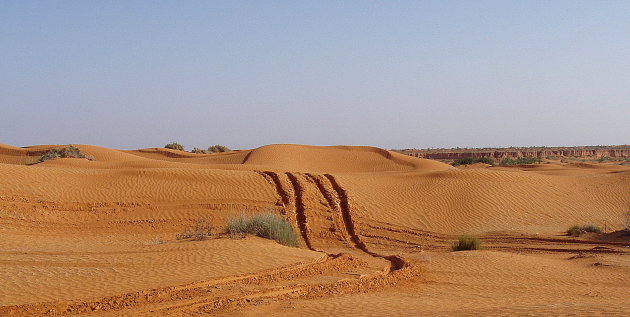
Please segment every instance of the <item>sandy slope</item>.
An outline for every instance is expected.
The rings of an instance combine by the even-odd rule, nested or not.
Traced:
[[[159,148],[125,151],[78,144],[82,152],[96,159],[58,159],[28,166],[53,145],[18,148],[0,144],[0,277],[4,287],[0,292],[0,315],[58,315],[94,312],[105,315],[286,314],[322,315],[335,312],[350,315],[376,315],[461,314],[566,313],[590,315],[595,312],[630,313],[628,298],[630,274],[629,241],[597,236],[576,239],[560,235],[570,224],[594,223],[611,231],[621,229],[625,213],[630,207],[630,167],[610,164],[545,164],[505,168],[482,165],[459,169],[434,161],[415,158],[371,147],[270,145],[255,149],[213,154],[194,154]],[[283,214],[300,234],[300,248],[288,248],[260,238],[233,239],[226,236],[199,242],[175,240],[175,236],[203,217],[221,231],[228,216],[268,210]],[[447,252],[450,242],[460,233],[480,234],[487,247],[485,251],[458,253]]]

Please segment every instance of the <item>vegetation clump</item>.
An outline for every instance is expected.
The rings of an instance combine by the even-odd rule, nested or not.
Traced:
[[[217,145],[219,144],[208,147],[207,151],[208,153],[212,153],[227,152],[231,150],[227,147],[222,145]]]
[[[453,251],[476,250],[480,250],[481,248],[481,244],[480,240],[476,237],[471,236],[467,235],[462,235],[458,237],[458,241],[454,243],[453,242],[452,249]]]
[[[602,231],[598,226],[591,224],[581,226],[577,225],[573,225],[567,229],[567,235],[572,236],[579,236],[586,233],[601,233]]]
[[[237,218],[229,218],[227,225],[226,232],[230,234],[238,234],[240,233],[249,234],[273,240],[283,245],[294,247],[297,247],[298,241],[297,235],[289,222],[277,215],[270,212],[257,214],[247,217],[242,214]]]
[[[543,162],[541,161],[543,160],[539,157],[520,157],[515,159],[511,158],[507,157],[509,158],[504,158],[500,163],[500,165],[506,166],[515,165],[534,164]]]
[[[195,241],[199,241],[204,240],[211,236],[213,228],[212,224],[204,219],[198,219],[195,225],[195,229],[187,229],[182,233],[176,235],[176,239],[179,240],[190,239]]]
[[[168,149],[178,150],[180,151],[184,151],[184,146],[176,142],[171,142],[173,143],[166,144],[164,147]]]
[[[38,163],[57,158],[86,158],[93,161],[94,157],[92,156],[87,156],[82,153],[79,148],[72,145],[69,145],[63,148],[55,148],[50,150],[46,152],[41,156],[37,162]]]
[[[207,148],[207,150],[204,150],[196,147],[192,150],[190,151],[191,153],[200,154],[208,154],[231,151],[228,147],[221,145],[215,145]]]
[[[495,162],[493,158],[487,157],[480,157],[478,158],[468,157],[466,158],[457,159],[451,164],[454,166],[465,165],[469,165],[477,163],[483,163],[491,165],[494,165]]]

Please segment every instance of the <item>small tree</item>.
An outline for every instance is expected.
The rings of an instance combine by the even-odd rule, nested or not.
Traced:
[[[166,144],[164,147],[168,149],[178,150],[180,151],[184,151],[184,146],[176,142],[171,142],[173,143]]]
[[[225,152],[230,151],[231,150],[227,147],[222,145],[215,145],[208,147],[208,150],[206,150],[210,153]]]

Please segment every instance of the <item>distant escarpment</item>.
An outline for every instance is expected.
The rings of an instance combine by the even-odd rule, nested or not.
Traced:
[[[452,160],[470,157],[476,158],[485,157],[489,157],[497,159],[526,157],[555,158],[573,157],[578,158],[630,158],[630,145],[621,145],[619,146],[593,146],[571,147],[550,147],[506,148],[466,148],[444,149],[413,149],[395,150],[398,152],[410,156],[422,158],[441,160]]]

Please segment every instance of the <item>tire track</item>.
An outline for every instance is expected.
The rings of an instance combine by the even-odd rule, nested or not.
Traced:
[[[183,285],[144,290],[98,298],[70,301],[59,301],[29,304],[4,306],[0,306],[0,316],[60,316],[73,315],[98,311],[120,311],[126,309],[131,309],[154,304],[165,304],[171,307],[178,307],[182,301],[200,298],[203,304],[228,299],[227,303],[237,300],[246,300],[245,296],[233,294],[220,294],[222,289],[230,286],[257,285],[268,283],[292,281],[301,278],[346,270],[365,265],[362,261],[349,255],[343,255],[333,256],[327,255],[312,262],[297,263],[274,269],[266,270],[255,273],[232,276],[206,281]],[[304,287],[301,282],[295,285],[286,287],[288,292],[299,293]],[[263,294],[268,293],[267,289],[257,293]]]
[[[307,220],[305,212],[305,208],[303,200],[303,195],[304,189],[295,175],[291,173],[287,172],[285,173],[293,186],[295,198],[295,210],[296,218],[298,225],[300,231],[303,239],[308,249],[315,251],[319,251],[314,249],[308,236],[308,231]]]
[[[289,180],[292,190],[288,190],[283,186],[282,181],[277,173],[270,171],[257,171],[257,173],[265,178],[270,183],[274,185],[276,193],[277,193],[285,209],[285,213],[289,211],[287,210],[291,205],[293,214],[295,217],[297,228],[307,248],[314,251],[321,251],[314,248],[309,238],[307,220],[303,198],[304,189],[297,177],[294,174],[287,172],[285,174]],[[294,193],[292,198],[290,192]]]
[[[356,231],[355,225],[353,221],[347,193],[339,184],[335,178],[330,174],[323,174],[328,179],[340,202],[340,207],[345,228],[345,229],[355,247],[372,256],[384,259],[390,262],[389,272],[391,272],[402,269],[408,266],[410,264],[401,257],[393,255],[389,256],[370,251],[365,244],[360,238]]]
[[[289,193],[283,188],[281,181],[277,174],[273,172],[269,171],[257,171],[257,173],[261,175],[271,183],[273,183],[275,187],[277,193],[280,197],[281,201],[285,207],[289,205],[290,203]]]

